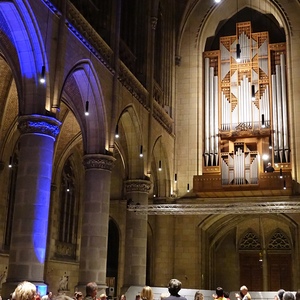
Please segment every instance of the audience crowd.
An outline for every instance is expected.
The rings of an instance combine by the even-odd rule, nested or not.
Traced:
[[[48,291],[46,295],[41,296],[38,291],[36,286],[32,283],[28,281],[24,281],[19,283],[15,290],[11,294],[9,300],[107,300],[108,296],[104,293],[97,296],[98,290],[98,286],[96,282],[91,282],[86,285],[86,293],[84,297],[82,292],[76,291],[72,297],[68,296],[64,293],[60,293],[57,295],[53,295],[52,291]],[[155,300],[187,300],[185,297],[180,295],[179,292],[181,290],[182,284],[178,279],[170,279],[168,286],[168,293],[161,293],[160,298]],[[290,291],[285,291],[284,289],[280,289],[274,296],[274,300],[300,300],[300,290],[295,293]],[[139,294],[136,295],[134,299],[129,300],[154,300],[154,296],[151,286],[144,286]],[[235,294],[236,300],[252,300],[252,299],[247,287],[244,285],[240,287],[240,292]],[[216,294],[212,295],[213,300],[230,300],[228,292],[224,291],[222,287],[216,287]],[[204,300],[204,294],[197,290],[194,296],[194,300]],[[122,294],[118,300],[126,300],[126,295]],[[0,300],[6,300],[1,298],[0,294]]]

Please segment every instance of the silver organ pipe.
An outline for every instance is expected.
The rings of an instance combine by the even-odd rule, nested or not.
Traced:
[[[276,65],[276,73],[277,83],[276,87],[277,103],[278,107],[277,108],[278,131],[277,133],[278,137],[279,157],[281,163],[283,160],[283,129],[282,110],[282,104],[281,85],[281,79],[280,66],[278,65]]]
[[[214,83],[213,79],[214,75],[214,68],[212,67],[210,67],[209,76],[209,85],[210,104],[209,111],[210,129],[209,133],[210,145],[209,152],[211,156],[212,160],[213,159],[214,147],[214,123],[214,116],[216,112],[215,113],[214,102]]]
[[[250,183],[251,179],[250,170],[250,154],[248,153],[246,154],[245,155],[245,177],[246,183]]]
[[[205,151],[206,159],[208,158],[209,148],[209,128],[210,128],[208,119],[209,117],[209,58],[205,58]],[[208,161],[206,161],[206,166],[208,163]]]
[[[279,149],[278,148],[278,129],[277,112],[278,103],[277,105],[276,85],[277,83],[276,80],[276,75],[272,75],[272,100],[273,118],[273,128],[275,132],[274,135],[274,139],[273,141],[274,153],[276,157],[278,154]]]
[[[229,168],[227,164],[224,160],[223,158],[222,160],[221,166],[222,168],[222,184],[226,185],[229,184]]]
[[[219,145],[218,136],[218,117],[219,107],[218,103],[219,103],[218,84],[218,76],[214,76],[214,101],[215,105],[214,112],[214,134],[213,132],[214,140],[214,150],[215,160],[215,164],[218,165],[218,149],[219,151],[218,143]]]
[[[281,78],[282,90],[282,107],[283,127],[283,145],[285,152],[285,160],[289,162],[289,154],[288,156],[289,148],[288,130],[287,117],[287,100],[286,81],[285,62],[285,58],[284,54],[281,54],[280,57]]]

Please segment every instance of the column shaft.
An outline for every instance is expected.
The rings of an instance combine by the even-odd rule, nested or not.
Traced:
[[[106,273],[107,251],[108,230],[109,218],[110,187],[111,179],[111,171],[114,160],[114,158],[110,156],[98,154],[84,156],[85,174],[85,194],[83,204],[82,232],[81,239],[80,265],[79,270],[79,282],[78,286],[82,286],[89,282],[93,281],[97,283],[100,289],[106,287]]]
[[[25,116],[19,118],[19,129],[21,133],[19,141],[18,173],[17,174],[12,233],[10,248],[7,280],[4,284],[11,293],[11,288],[24,279],[43,285],[44,275],[44,266],[47,242],[47,237],[52,171],[53,155],[55,138],[59,131],[60,122],[53,118],[35,115]],[[3,296],[7,289],[4,287]]]
[[[125,253],[125,265],[124,284],[125,286],[136,285],[142,286],[146,284],[146,272],[147,250],[147,227],[148,215],[137,215],[135,212],[127,211],[126,216],[126,230]],[[144,205],[148,204],[148,195],[150,188],[150,182],[143,180],[130,180],[126,182],[126,193],[127,199],[131,199],[132,204],[136,204],[139,203]]]

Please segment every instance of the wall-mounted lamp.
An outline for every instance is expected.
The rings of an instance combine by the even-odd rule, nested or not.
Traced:
[[[187,192],[190,192],[189,182],[187,185]]]
[[[161,171],[162,169],[162,162],[163,161],[159,160],[159,165],[158,170]]]
[[[139,156],[142,157],[143,157],[143,145],[141,145],[140,148],[140,152]]]
[[[174,178],[175,183],[177,183],[177,173],[175,173]]]
[[[86,101],[85,106],[85,115],[88,116],[89,114],[89,101]]]
[[[12,156],[10,156],[8,167],[11,168],[12,168]]]
[[[251,93],[252,101],[255,101],[255,86],[256,85],[252,84],[251,89]]]
[[[281,167],[280,170],[280,176],[279,176],[282,180],[283,176],[283,172]]]
[[[286,190],[286,181],[284,179],[284,182],[283,189]]]
[[[261,115],[261,119],[262,123],[261,121],[262,127],[263,128],[265,128],[265,123],[264,114]]]
[[[259,254],[259,262],[263,262],[263,256],[261,252]]]
[[[236,60],[238,63],[242,60],[240,58],[241,50],[240,45],[238,42],[236,45]]]
[[[40,83],[45,83],[45,66],[42,66],[41,76],[40,79]]]
[[[66,191],[69,192],[70,192],[69,184],[67,184],[67,188]]]
[[[115,138],[119,138],[119,134],[118,125],[116,125],[115,136]]]

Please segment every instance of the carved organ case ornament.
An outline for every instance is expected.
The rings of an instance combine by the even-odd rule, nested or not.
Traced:
[[[275,164],[284,164],[290,168],[290,159],[289,136],[287,120],[286,55],[286,48],[285,43],[270,44],[268,32],[252,33],[251,22],[236,23],[236,35],[221,37],[219,50],[204,52],[204,98],[205,106],[204,147],[204,173],[221,172],[222,184],[257,184],[259,179],[259,173],[264,171],[263,155],[269,155],[268,162]],[[240,62],[237,62],[237,43],[240,48]]]

